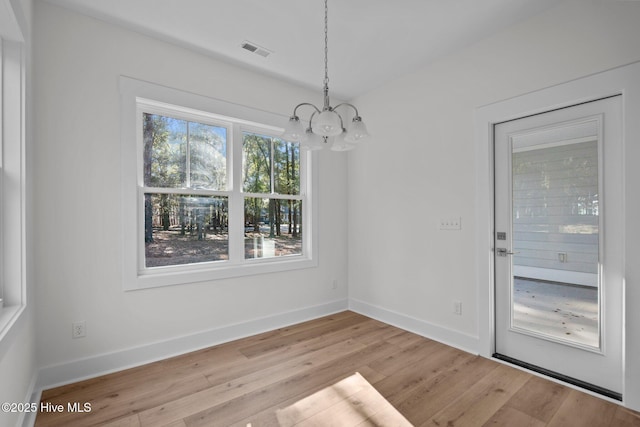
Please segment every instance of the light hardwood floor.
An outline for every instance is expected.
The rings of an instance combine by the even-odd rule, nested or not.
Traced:
[[[414,426],[506,426],[617,427],[640,426],[640,415],[617,405],[491,360],[470,354],[349,311],[340,313],[139,367],[45,391],[41,397],[44,404],[91,403],[91,411],[83,413],[61,413],[41,412],[36,419],[36,426],[181,426],[236,426],[245,427],[278,426],[277,412],[358,372]]]

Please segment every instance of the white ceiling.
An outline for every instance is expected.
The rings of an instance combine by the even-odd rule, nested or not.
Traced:
[[[324,2],[320,0],[46,0],[53,3],[202,52],[220,59],[269,74],[306,87],[321,90],[324,73]],[[329,74],[331,95],[347,100],[408,72],[558,4],[560,0],[329,0]],[[274,52],[266,58],[249,52],[239,47],[245,39]]]

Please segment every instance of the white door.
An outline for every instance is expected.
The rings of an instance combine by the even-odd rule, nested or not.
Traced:
[[[496,356],[618,399],[622,392],[623,222],[622,120],[620,95],[494,125],[495,174],[495,348]]]

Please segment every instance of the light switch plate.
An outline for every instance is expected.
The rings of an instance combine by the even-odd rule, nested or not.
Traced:
[[[461,230],[461,217],[447,217],[449,218],[444,218],[440,219],[440,224],[439,226],[440,230]]]

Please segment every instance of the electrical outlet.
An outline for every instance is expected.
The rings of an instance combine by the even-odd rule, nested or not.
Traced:
[[[453,308],[454,314],[458,315],[462,315],[462,302],[457,300],[454,300],[453,303]]]
[[[85,321],[78,321],[80,322],[76,322],[72,323],[72,337],[73,339],[85,337],[86,335],[86,326]]]
[[[335,290],[336,290],[338,286],[338,282],[337,279],[334,279],[332,285],[332,289]]]

